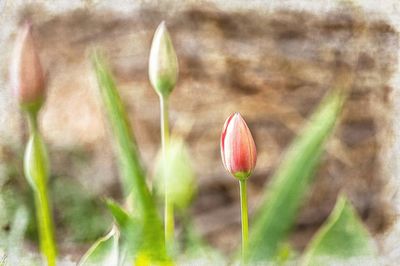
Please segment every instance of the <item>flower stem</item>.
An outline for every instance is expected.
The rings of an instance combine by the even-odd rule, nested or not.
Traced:
[[[56,259],[57,253],[54,235],[54,231],[53,220],[51,212],[51,206],[49,200],[47,188],[48,172],[48,160],[46,150],[37,125],[37,112],[28,112],[28,119],[30,127],[30,137],[25,156],[25,174],[33,190],[36,213],[41,251],[47,261],[47,266],[54,266],[56,263]]]
[[[245,259],[245,253],[247,249],[248,237],[248,215],[247,194],[247,187],[246,180],[240,180],[240,191],[241,211],[242,232],[242,261],[246,260]]]
[[[36,193],[35,198],[35,204],[37,212],[37,218],[39,229],[40,240],[41,250],[47,260],[47,266],[54,266],[56,262],[56,247],[54,239],[53,226],[52,218],[50,208],[48,197],[47,188],[44,186],[43,188],[39,189],[39,193]]]
[[[164,220],[165,226],[165,237],[166,245],[169,250],[173,247],[174,231],[174,215],[173,204],[169,200],[168,193],[168,180],[164,180],[165,198]],[[161,130],[163,159],[165,163],[167,160],[167,151],[169,143],[169,128],[168,105],[168,96],[160,96],[161,121]]]

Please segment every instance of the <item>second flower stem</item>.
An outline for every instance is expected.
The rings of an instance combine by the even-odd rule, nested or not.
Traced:
[[[168,195],[168,180],[164,180],[165,198],[164,220],[165,226],[165,239],[168,250],[173,247],[174,232],[174,214],[173,205],[170,201]],[[169,143],[169,132],[168,97],[164,96],[160,96],[161,121],[162,150],[163,154],[163,161],[166,162],[167,160],[167,151]]]
[[[245,253],[247,249],[248,235],[248,214],[247,193],[247,185],[246,180],[240,180],[240,193],[241,209],[241,213],[242,233],[242,260],[246,259],[245,258]]]
[[[53,218],[51,212],[51,205],[47,188],[48,172],[48,161],[45,147],[37,125],[37,113],[31,112],[28,115],[28,119],[30,126],[30,138],[25,157],[25,173],[32,187],[34,194],[36,215],[41,251],[47,261],[47,266],[55,266],[57,253],[54,232]]]
[[[47,260],[47,265],[52,266],[56,265],[56,246],[54,238],[54,233],[52,217],[49,202],[48,195],[46,186],[39,189],[39,193],[36,193],[35,198],[36,213],[37,217],[39,232],[41,249],[43,253]]]

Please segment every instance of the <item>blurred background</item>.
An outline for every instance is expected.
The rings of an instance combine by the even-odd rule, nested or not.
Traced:
[[[375,2],[315,1],[213,1],[188,1],[183,4],[178,1],[98,1],[94,0],[58,1],[2,1],[0,5],[1,18],[0,77],[0,230],[7,233],[17,206],[23,204],[29,207],[32,218],[29,223],[27,246],[35,249],[35,225],[31,193],[22,172],[22,156],[27,136],[27,126],[12,97],[8,82],[8,64],[17,26],[23,21],[30,19],[34,26],[34,33],[48,77],[48,98],[40,118],[43,135],[48,145],[52,166],[50,182],[58,239],[62,255],[78,259],[93,241],[107,231],[112,220],[101,200],[107,196],[122,201],[122,194],[108,125],[103,112],[88,56],[93,47],[102,49],[110,62],[121,94],[128,110],[144,162],[150,173],[160,142],[158,97],[151,87],[147,73],[149,50],[153,33],[159,23],[165,19],[177,52],[180,66],[179,82],[171,98],[171,121],[174,132],[185,137],[191,153],[199,187],[191,209],[196,228],[207,241],[227,254],[240,245],[239,195],[237,182],[225,172],[220,159],[219,139],[224,121],[232,112],[241,111],[253,134],[258,149],[258,165],[248,184],[250,213],[259,203],[262,190],[279,163],[284,152],[326,91],[336,85],[340,74],[347,73],[352,76],[349,97],[339,125],[327,148],[314,185],[307,196],[290,239],[291,245],[301,250],[330,213],[340,190],[347,194],[371,233],[375,236],[382,252],[392,254],[391,240],[396,233],[398,161],[395,156],[398,146],[396,122],[399,50],[400,6],[396,1]]]

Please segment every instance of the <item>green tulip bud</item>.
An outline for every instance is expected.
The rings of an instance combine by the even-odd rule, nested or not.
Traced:
[[[177,81],[178,75],[178,62],[176,54],[169,34],[164,21],[158,26],[158,27],[154,35],[151,48],[149,60],[149,75],[150,81],[153,87],[161,96],[165,97],[169,96],[174,88]]]

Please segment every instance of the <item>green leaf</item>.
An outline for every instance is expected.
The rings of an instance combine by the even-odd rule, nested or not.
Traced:
[[[122,176],[123,188],[127,197],[132,191],[133,195],[134,206],[139,209],[135,211],[139,214],[137,215],[145,216],[149,210],[155,210],[148,187],[145,182],[145,172],[141,165],[139,157],[138,149],[126,112],[112,76],[108,67],[104,60],[97,52],[92,55],[92,63],[94,68],[106,113],[108,117],[116,146],[120,171]]]
[[[156,191],[162,199],[167,191],[168,194],[168,200],[181,211],[189,207],[195,193],[196,186],[195,181],[195,174],[191,165],[190,156],[182,138],[172,137],[167,150],[165,161],[162,155],[162,150],[159,151],[156,162],[155,177]],[[165,182],[167,179],[167,190],[165,190]]]
[[[150,238],[155,236],[149,232],[153,230],[151,222],[142,224],[141,221],[132,216],[128,213],[117,203],[111,200],[107,200],[107,205],[109,209],[114,217],[117,224],[120,229],[121,234],[120,255],[120,264],[123,265],[145,265],[151,264],[152,265],[170,265],[170,262],[166,257],[161,260],[155,256],[158,251],[156,246],[150,246],[157,242]]]
[[[143,230],[142,226],[138,220],[134,218],[130,215],[120,206],[115,202],[111,200],[107,200],[107,205],[114,218],[116,223],[120,229],[123,245],[122,249],[126,251],[124,255],[124,260],[133,260],[135,255],[138,253],[140,247],[139,243],[143,238]]]
[[[130,253],[134,254],[138,251],[140,240],[143,236],[140,234],[143,230],[142,226],[139,220],[135,219],[120,206],[115,202],[111,200],[107,200],[107,206],[114,218],[122,234],[122,238],[129,248]]]
[[[280,166],[271,180],[271,184],[266,187],[263,201],[258,211],[250,233],[249,244],[246,257],[251,261],[263,261],[273,259],[276,255],[280,243],[286,238],[289,231],[295,220],[296,216],[304,195],[313,179],[315,170],[318,165],[326,141],[330,135],[333,129],[343,102],[343,96],[337,90],[325,97],[315,113],[312,116],[308,124],[289,148]]]
[[[110,199],[109,198],[106,202],[108,208],[112,214],[116,222],[120,228],[123,228],[129,224],[133,219],[122,207],[118,205],[119,204]]]
[[[104,205],[104,202],[82,186],[80,182],[76,179],[62,176],[56,176],[51,184],[50,188],[52,191],[54,206],[62,206],[62,211],[58,213],[58,217],[59,224],[68,224],[68,241],[79,242],[93,242],[102,236],[109,230],[112,219]]]
[[[306,250],[303,262],[306,266],[331,265],[342,265],[355,259],[359,262],[362,260],[371,263],[376,253],[372,239],[357,216],[356,212],[344,196],[340,196],[338,199],[334,209],[325,223],[319,230],[314,237]]]
[[[92,266],[97,265],[101,266],[101,265],[105,266],[110,265],[118,265],[119,249],[119,233],[117,227],[113,226],[112,230],[105,236],[96,241],[94,245],[88,250],[79,263],[80,266]]]
[[[132,132],[126,112],[112,76],[108,67],[104,60],[99,53],[92,53],[92,62],[96,75],[104,107],[109,120],[117,150],[117,155],[119,163],[119,167],[122,177],[123,187],[126,193],[132,201],[132,205],[135,211],[134,215],[141,227],[140,231],[143,237],[141,238],[139,243],[141,252],[151,259],[157,261],[162,261],[166,259],[166,253],[162,223],[156,208],[156,205],[145,180],[145,172],[140,162],[138,150],[134,136]]]

